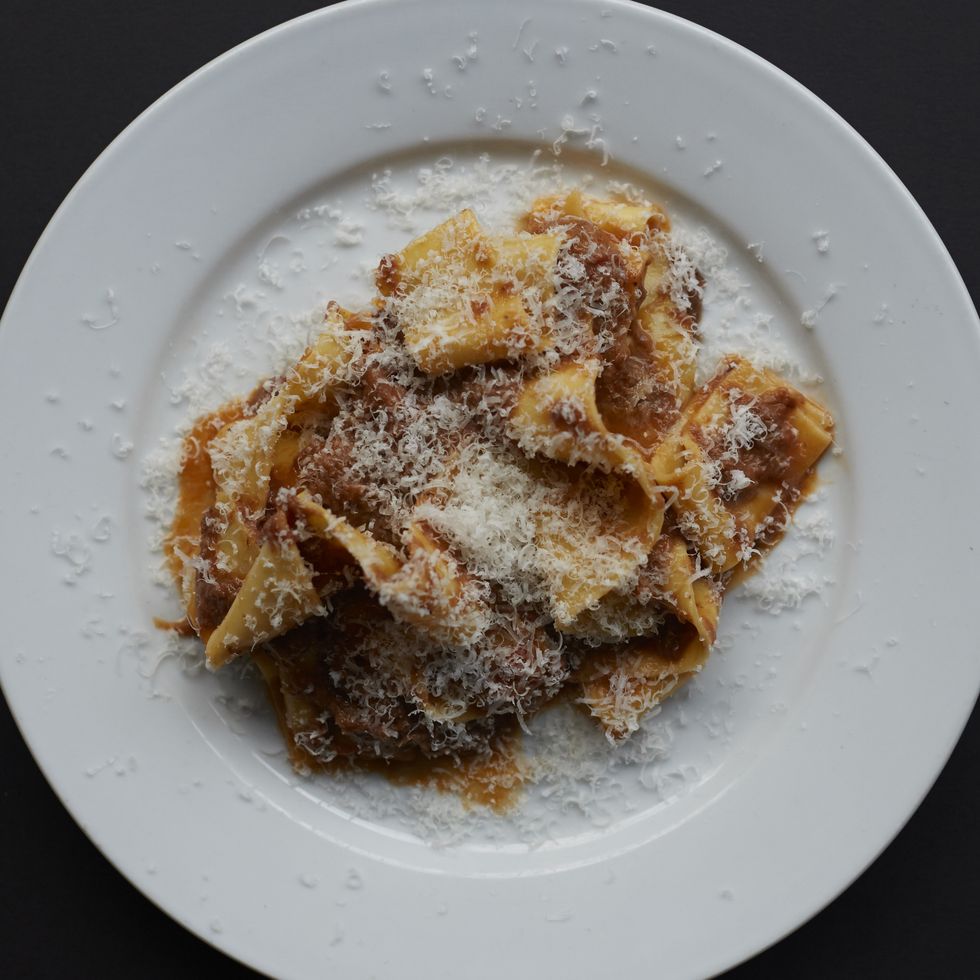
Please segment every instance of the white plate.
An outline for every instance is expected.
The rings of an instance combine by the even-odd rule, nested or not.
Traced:
[[[712,973],[750,955],[812,915],[853,879],[901,827],[940,770],[971,708],[980,676],[969,615],[980,533],[971,517],[980,464],[970,451],[980,418],[974,380],[980,367],[976,314],[943,246],[913,201],[873,152],[823,104],[766,63],[697,27],[633,5],[566,2],[400,4],[378,0],[333,8],[282,26],[207,66],[151,108],[107,150],[65,202],[38,245],[9,303],[0,332],[0,398],[6,478],[0,537],[20,565],[7,587],[7,638],[0,653],[5,693],[44,772],[82,827],[125,875],[171,915],[233,956],[277,976],[354,975],[449,977],[492,963],[495,975],[591,977],[616,969],[671,977]],[[481,151],[526,164],[533,146],[550,147],[571,118],[563,160],[598,175],[644,182],[680,217],[724,242],[757,310],[773,312],[785,343],[825,378],[821,394],[838,416],[845,455],[826,469],[827,501],[838,535],[814,572],[835,582],[793,612],[772,618],[736,596],[724,620],[731,643],[690,693],[663,714],[675,733],[666,758],[625,779],[602,825],[562,813],[549,843],[529,850],[516,834],[477,826],[458,844],[434,849],[388,812],[368,816],[327,780],[297,782],[275,754],[267,717],[236,717],[240,687],[225,678],[188,678],[169,664],[147,677],[157,643],[150,621],[168,602],[151,577],[140,463],[188,406],[170,404],[171,389],[212,343],[274,329],[273,309],[294,313],[358,289],[348,271],[409,234],[364,205],[374,174],[389,166],[404,189],[419,166],[451,151],[459,168]],[[362,245],[341,248],[332,211],[298,221],[298,212],[325,203],[364,225]],[[804,311],[820,309],[812,331],[800,326]]]

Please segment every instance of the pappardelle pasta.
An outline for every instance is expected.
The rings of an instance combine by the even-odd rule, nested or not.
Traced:
[[[537,200],[508,237],[489,233],[465,210],[379,262],[374,304],[357,312],[329,304],[320,331],[290,370],[197,422],[185,442],[177,512],[168,541],[168,557],[187,613],[183,627],[202,638],[209,668],[250,657],[263,676],[296,768],[310,771],[339,759],[406,760],[485,753],[503,727],[525,726],[535,713],[561,695],[585,707],[612,742],[629,737],[645,714],[701,669],[715,640],[721,600],[733,573],[782,530],[809,474],[832,440],[833,420],[822,407],[778,377],[735,355],[723,358],[708,383],[696,389],[700,292],[697,275],[678,279],[668,217],[654,204],[592,198],[575,191]]]

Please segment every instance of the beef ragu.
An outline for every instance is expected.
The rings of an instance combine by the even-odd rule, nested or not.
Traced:
[[[669,218],[652,203],[591,198],[576,191],[536,201],[511,236],[490,235],[465,211],[380,261],[374,305],[355,313],[331,304],[302,359],[242,400],[196,423],[187,441],[168,555],[186,610],[185,626],[200,635],[210,668],[250,659],[261,672],[297,770],[330,770],[341,764],[381,768],[402,782],[423,778],[486,805],[511,805],[520,782],[518,736],[547,705],[571,701],[590,714],[612,743],[630,737],[645,713],[701,669],[715,640],[720,603],[727,583],[830,444],[833,422],[822,408],[778,378],[731,355],[704,388],[695,389],[701,283],[677,297]]]
[[[671,376],[650,368],[655,355],[653,340],[642,327],[632,324],[617,335],[610,349],[604,353],[603,369],[596,383],[596,402],[608,427],[613,431],[634,438],[640,445],[649,446],[655,443],[658,435],[671,427],[679,417],[681,408]]]
[[[783,386],[754,395],[739,392],[731,401],[729,409],[729,428],[732,415],[742,409],[755,421],[756,431],[750,444],[733,453],[726,445],[727,430],[716,422],[691,429],[694,437],[709,459],[717,461],[720,468],[719,482],[727,499],[734,500],[761,484],[782,482],[790,471],[799,447],[799,432],[792,424],[793,413],[802,405],[802,395]]]

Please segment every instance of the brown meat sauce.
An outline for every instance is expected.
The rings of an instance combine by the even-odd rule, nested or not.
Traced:
[[[211,441],[225,425],[253,416],[276,392],[284,379],[279,375],[261,382],[244,400],[232,402],[208,416],[196,425],[185,441],[184,460],[180,474],[180,492],[174,524],[175,529],[192,518],[191,489],[198,498],[194,505],[200,508],[202,499],[208,502],[199,519],[199,537],[197,551],[201,567],[194,579],[194,626],[199,635],[206,636],[219,625],[230,609],[241,583],[236,579],[222,572],[216,563],[217,547],[226,529],[224,521],[214,505],[214,484],[208,447]],[[206,488],[195,487],[194,484],[206,484]]]
[[[653,339],[637,319],[637,313],[645,298],[643,282],[644,266],[630,266],[625,260],[617,237],[588,221],[565,217],[549,220],[544,215],[528,223],[531,232],[557,227],[566,231],[566,253],[581,263],[588,286],[583,297],[584,309],[601,311],[593,324],[595,331],[608,330],[612,343],[603,353],[603,368],[596,384],[597,406],[608,428],[633,439],[643,447],[652,447],[679,416],[681,407],[676,396],[672,377],[664,375],[656,360]],[[701,313],[701,295],[696,291],[689,294],[690,312],[678,316],[680,326],[692,333],[696,332]],[[582,286],[576,279],[571,285]]]
[[[666,361],[658,361],[654,340],[639,321],[635,319],[615,336],[612,346],[603,355],[603,369],[596,385],[597,405],[609,429],[631,438],[647,450],[653,448],[678,419],[683,407],[670,366]],[[671,315],[678,328],[696,338],[701,317],[704,280],[698,272],[696,289],[686,291],[688,309],[684,312],[671,308]]]
[[[202,569],[195,575],[195,614],[197,629],[202,635],[209,634],[221,623],[229,611],[240,586],[237,580],[222,574],[216,563],[217,547],[225,531],[225,524],[213,506],[206,511],[201,520],[200,557]]]
[[[367,525],[375,516],[375,509],[369,499],[371,487],[355,476],[356,446],[354,428],[375,425],[397,440],[405,430],[406,420],[398,410],[406,398],[407,389],[396,382],[390,373],[372,364],[364,371],[359,400],[336,417],[328,429],[311,432],[296,459],[299,486],[318,497],[326,508],[345,517],[357,526]]]
[[[702,447],[709,458],[721,460],[721,485],[729,484],[737,470],[751,482],[751,486],[728,495],[735,501],[761,483],[782,483],[793,468],[797,455],[799,432],[791,422],[792,414],[804,403],[801,394],[784,387],[777,387],[766,391],[759,395],[740,394],[734,401],[735,406],[749,405],[752,413],[760,419],[766,430],[765,435],[755,439],[752,445],[739,451],[735,459],[726,458],[723,432],[697,427],[692,428],[692,436]]]
[[[559,271],[569,268],[575,271],[574,278],[565,278],[566,283],[581,291],[581,307],[594,317],[594,327],[596,331],[608,329],[615,335],[629,329],[643,296],[642,276],[643,266],[629,264],[624,256],[620,240],[589,221],[575,218],[564,217],[551,223],[551,228],[558,227],[567,234],[562,249],[567,261],[559,260]],[[578,262],[585,272],[578,273]]]
[[[620,333],[603,356],[604,364],[595,389],[597,406],[609,430],[628,436],[645,448],[652,447],[679,417],[680,409],[670,378],[665,378],[655,369],[653,340],[640,324],[634,322],[628,329]]]
[[[370,621],[387,616],[365,592],[358,590],[339,598],[339,611],[329,618],[315,618],[263,647],[278,665],[283,686],[311,708],[306,717],[308,730],[290,732],[299,743],[318,744],[329,749],[327,755],[407,761],[452,754],[454,743],[442,723],[428,719],[411,699],[413,676],[393,670],[364,639],[370,636]],[[469,734],[481,743],[491,738],[497,722],[490,716],[473,717],[465,726]]]

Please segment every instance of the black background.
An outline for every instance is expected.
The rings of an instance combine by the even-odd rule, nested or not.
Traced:
[[[741,0],[687,0],[657,4],[743,44],[791,74],[833,107],[875,147],[914,195],[940,233],[976,300],[980,292],[980,249],[977,238],[980,156],[980,4],[975,0],[860,2],[853,0]],[[0,5],[0,219],[0,296],[7,297],[38,236],[69,189],[110,140],[157,97],[206,62],[254,34],[323,4],[291,0],[5,0]],[[0,784],[0,886],[6,902],[0,916],[0,972],[10,977],[167,977],[181,973],[235,978],[253,975],[175,925],[126,882],[84,837],[45,783],[3,705],[0,732],[3,760]],[[799,931],[730,974],[737,978],[961,977],[980,972],[973,936],[980,925],[977,829],[980,725],[976,714],[930,795],[893,844],[846,893]],[[928,663],[922,663],[922,683],[929,683]],[[922,655],[942,657],[941,646]]]

